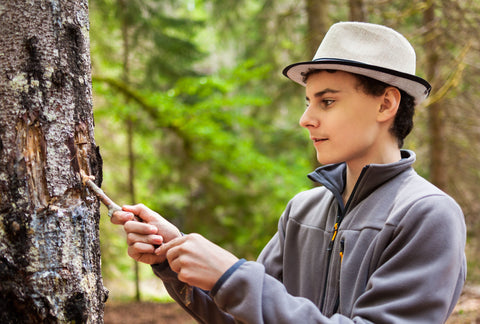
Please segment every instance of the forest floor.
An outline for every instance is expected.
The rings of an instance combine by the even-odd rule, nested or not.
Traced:
[[[106,304],[104,320],[104,324],[118,324],[122,323],[135,324],[192,324],[196,323],[181,307],[174,303],[144,302],[118,302],[110,301]],[[447,324],[480,324],[480,286],[470,287],[467,286],[464,290],[460,299],[454,311]]]
[[[105,309],[104,322],[106,324],[193,324],[198,323],[178,305],[174,303],[144,302],[107,302]]]

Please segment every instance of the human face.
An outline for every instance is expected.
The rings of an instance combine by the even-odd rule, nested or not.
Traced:
[[[365,94],[357,84],[357,79],[350,73],[339,71],[333,72],[321,71],[310,76],[306,83],[306,93],[307,107],[300,120],[300,125],[308,130],[317,153],[317,160],[322,164],[327,164],[345,162],[351,167],[363,168],[367,164],[376,163],[381,150],[382,127],[377,121],[377,117],[382,101],[382,96],[376,97]]]

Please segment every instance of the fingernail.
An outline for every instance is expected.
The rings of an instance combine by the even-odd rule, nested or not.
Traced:
[[[158,245],[162,243],[163,243],[163,237],[159,236],[156,236],[152,238],[154,244]]]

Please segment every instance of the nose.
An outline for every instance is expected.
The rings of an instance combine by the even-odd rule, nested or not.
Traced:
[[[312,109],[309,105],[301,117],[299,121],[300,126],[304,127],[305,128],[314,127],[318,127],[320,123],[319,122],[318,118],[316,118],[312,111]]]

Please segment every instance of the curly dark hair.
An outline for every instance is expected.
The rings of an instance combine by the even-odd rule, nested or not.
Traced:
[[[413,128],[413,118],[415,111],[415,102],[414,97],[402,90],[397,88],[400,92],[401,96],[399,107],[390,131],[396,138],[398,143],[398,147],[402,148],[404,144],[404,140]],[[362,89],[365,94],[373,96],[379,96],[385,93],[386,88],[391,86],[391,85],[375,79],[362,75],[351,73],[357,80],[357,87]],[[337,70],[322,70],[312,69],[302,74],[304,83],[311,75],[322,71],[326,71],[330,73],[335,73]]]

